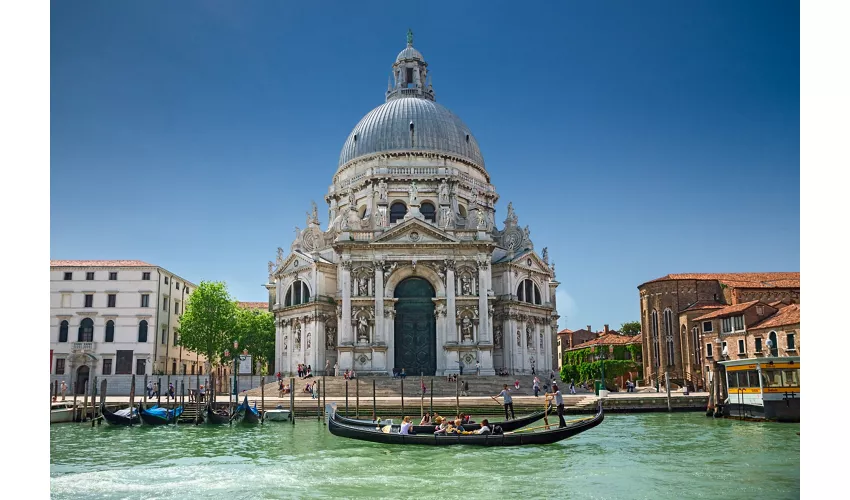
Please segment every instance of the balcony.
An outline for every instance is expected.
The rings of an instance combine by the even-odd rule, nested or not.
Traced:
[[[72,353],[93,353],[95,349],[95,346],[93,342],[74,342],[72,345]]]

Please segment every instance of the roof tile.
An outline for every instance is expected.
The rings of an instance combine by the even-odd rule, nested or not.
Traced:
[[[157,266],[138,260],[51,260],[50,263],[51,267],[157,267]]]

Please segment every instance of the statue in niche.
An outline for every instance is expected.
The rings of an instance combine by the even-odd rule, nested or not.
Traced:
[[[358,323],[358,342],[368,342],[368,321],[365,316],[360,316]]]
[[[487,224],[484,211],[480,206],[476,211],[477,215],[477,228],[478,230],[482,230],[486,229]]]
[[[300,350],[301,344],[301,325],[297,323],[295,327],[294,336],[295,348],[299,350]]]
[[[361,296],[368,296],[368,280],[365,278],[359,278],[358,281],[358,295]]]
[[[439,203],[449,203],[449,192],[448,185],[445,179],[443,179],[439,187]]]
[[[442,215],[442,227],[444,230],[447,229],[451,221],[451,209],[448,207],[444,207],[441,209]]]
[[[335,334],[336,334],[336,327],[326,327],[326,348],[330,350],[336,346]]]
[[[494,328],[494,341],[495,347],[500,348],[502,345],[502,330],[500,325],[496,325]]]
[[[462,341],[466,342],[467,341],[473,341],[472,332],[472,322],[468,317],[464,317],[461,323]]]
[[[283,352],[287,352],[288,350],[288,335],[284,335],[283,340]]]
[[[353,188],[349,188],[347,196],[347,202],[350,210],[356,210],[356,205],[355,194]]]
[[[309,350],[311,349],[311,332],[308,332],[306,336],[306,349]]]
[[[387,195],[388,197],[387,188],[387,183],[383,180],[381,180],[378,185],[378,195],[379,201],[387,201]]]
[[[513,232],[509,234],[505,240],[505,244],[508,249],[512,250],[516,247],[518,242],[515,240],[517,240],[516,236]]]
[[[387,211],[385,207],[379,207],[378,215],[377,213],[376,215],[379,220],[379,227],[386,227],[387,225]]]
[[[471,286],[471,281],[470,277],[465,275],[461,279],[461,295],[472,295]]]
[[[516,342],[518,347],[521,347],[521,331],[518,329],[516,332]]]
[[[533,345],[532,338],[532,327],[531,325],[527,325],[526,330],[526,344],[529,349]]]
[[[410,204],[417,204],[418,202],[418,189],[415,183],[416,182],[412,182],[410,187],[409,190],[410,200]]]

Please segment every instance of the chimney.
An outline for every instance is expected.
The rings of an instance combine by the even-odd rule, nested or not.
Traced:
[[[587,325],[586,327],[587,331],[592,333],[591,325]]]
[[[608,334],[609,332],[609,325],[607,324],[605,324],[603,330],[603,334]]]

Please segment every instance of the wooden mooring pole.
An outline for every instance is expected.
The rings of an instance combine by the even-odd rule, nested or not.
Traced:
[[[52,390],[51,409],[52,407],[52,402],[57,400],[58,398],[58,390],[59,384],[58,380],[54,380],[53,384],[52,385]]]
[[[420,418],[424,416],[424,391],[423,391],[420,398]],[[420,387],[424,387],[424,383],[423,374],[424,373],[420,372]]]
[[[86,422],[88,415],[88,391],[89,381],[87,378],[84,383],[83,392],[83,407],[82,411],[81,422]]]
[[[456,414],[459,414],[459,378],[460,377],[456,376]]]
[[[102,413],[102,409],[105,403],[105,397],[107,390],[107,379],[104,378],[101,382],[100,397],[99,407],[101,410],[101,417],[97,421],[97,425],[100,426],[103,420]]]
[[[295,408],[294,391],[295,393],[294,384],[294,377],[291,377],[290,382],[290,419],[293,426],[295,423]]]
[[[72,420],[77,420],[77,397],[76,382],[72,382],[73,402],[73,416]]]
[[[346,380],[345,383],[345,415],[347,418],[349,411],[348,409],[349,405],[349,401],[348,380]]]
[[[401,407],[402,419],[404,416],[404,412],[405,414],[404,407],[404,378],[400,378],[401,396]]]
[[[129,395],[129,405],[131,418],[134,406],[135,391],[136,381],[136,375],[131,373],[131,381]]]
[[[91,384],[91,394],[92,416],[92,427],[94,427],[97,414],[96,396],[97,394],[97,378],[95,375],[94,379],[94,383]]]
[[[261,385],[260,383],[261,391],[261,416],[260,421],[261,425],[264,423],[265,411],[264,390],[265,382],[265,376],[261,376]]]
[[[672,412],[671,399],[671,394],[669,382],[669,371],[665,371],[665,383],[667,399],[667,404],[668,412]]]
[[[321,415],[322,411],[321,400],[322,402],[321,396],[320,398],[321,392],[322,384],[320,380],[317,384],[318,388],[315,390],[319,391],[315,394],[317,401],[317,419],[318,421],[322,421]]]
[[[148,384],[148,375],[146,374],[144,375],[143,386],[144,384],[143,391],[144,393],[143,397],[143,401],[146,407],[147,404],[148,394],[147,386]]]
[[[160,401],[161,401],[160,397],[161,391],[161,376],[157,378],[156,388],[157,406],[160,406]]]
[[[322,386],[321,384],[322,390],[321,394],[322,396],[322,414],[324,417],[326,406],[326,377],[324,373],[322,376]],[[325,423],[325,419],[322,419],[323,424]]]
[[[359,378],[355,378],[355,418],[359,418]]]
[[[376,381],[377,380],[373,379],[372,388],[373,411],[372,414],[373,420],[377,419],[376,406]]]
[[[430,382],[430,401],[429,410],[431,418],[433,418],[434,413],[433,412],[433,377],[431,377]]]

